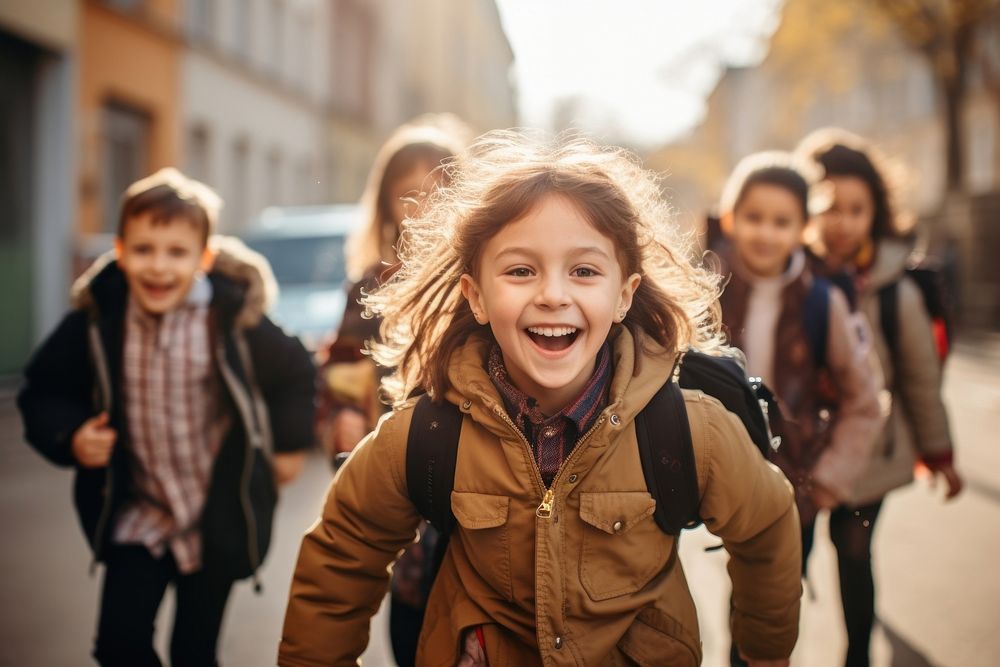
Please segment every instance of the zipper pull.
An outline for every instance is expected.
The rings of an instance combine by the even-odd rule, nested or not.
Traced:
[[[540,518],[549,518],[552,513],[552,506],[554,494],[552,488],[548,488],[541,503],[536,510],[536,516]]]

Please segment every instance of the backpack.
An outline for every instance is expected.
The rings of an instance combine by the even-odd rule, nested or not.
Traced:
[[[910,278],[920,290],[924,305],[931,320],[932,332],[939,361],[943,364],[950,351],[950,344],[954,331],[954,305],[945,284],[944,272],[937,266],[925,261],[907,267],[904,271],[904,277],[899,280]],[[899,321],[898,286],[901,281],[897,280],[881,288],[878,292],[880,325],[893,360],[896,361],[898,356],[898,337]]]
[[[678,361],[670,377],[635,418],[635,426],[643,473],[649,492],[656,501],[654,519],[664,533],[677,536],[682,529],[698,526],[699,495],[693,448],[681,387],[699,389],[720,401],[726,409],[738,416],[762,456],[769,460],[781,441],[771,435],[769,419],[780,418],[773,396],[758,378],[747,379],[742,367],[733,359],[688,350]],[[450,502],[461,430],[464,414],[452,403],[435,404],[426,393],[416,403],[408,435],[406,458],[406,472],[409,497],[419,512],[440,534],[434,558],[439,564],[455,521]]]

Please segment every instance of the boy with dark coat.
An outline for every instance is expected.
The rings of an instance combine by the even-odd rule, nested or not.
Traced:
[[[73,286],[73,308],[30,360],[18,401],[28,442],[55,465],[76,467],[74,494],[78,515],[97,562],[106,564],[94,657],[103,665],[161,665],[153,647],[153,623],[167,585],[173,582],[178,596],[170,651],[172,665],[213,665],[225,606],[234,580],[256,575],[268,547],[278,486],[300,472],[306,448],[311,445],[313,365],[298,339],[286,335],[263,314],[275,290],[268,262],[235,240],[211,237],[220,201],[211,189],[168,168],[133,184],[124,194],[115,251],[98,260]]]

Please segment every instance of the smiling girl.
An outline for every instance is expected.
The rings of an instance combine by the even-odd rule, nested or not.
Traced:
[[[716,277],[686,261],[686,249],[667,232],[670,219],[654,178],[621,151],[573,139],[548,143],[513,132],[495,132],[479,138],[449,186],[434,194],[422,216],[405,224],[401,247],[402,269],[366,303],[385,318],[376,360],[397,370],[385,383],[397,406],[353,452],[331,487],[321,519],[304,538],[293,581],[279,656],[279,665],[353,664],[367,645],[369,622],[386,591],[388,566],[414,537],[420,516],[408,497],[405,466],[407,437],[417,393],[454,404],[464,415],[450,507],[458,521],[429,598],[417,656],[417,665],[697,665],[702,660],[696,613],[676,552],[676,538],[660,531],[641,467],[633,420],[669,377],[683,349],[720,349]],[[733,633],[743,654],[755,665],[785,665],[796,640],[800,591],[798,518],[788,482],[756,452],[740,420],[701,392],[684,390],[701,499],[699,516],[729,547],[734,590]]]

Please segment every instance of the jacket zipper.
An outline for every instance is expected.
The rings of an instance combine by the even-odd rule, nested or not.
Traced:
[[[598,418],[594,425],[579,439],[568,457],[564,460],[550,486],[546,487],[542,478],[530,444],[524,434],[513,422],[506,413],[502,406],[494,405],[494,411],[519,437],[521,441],[528,450],[538,489],[543,490],[541,503],[536,509],[536,517],[547,519],[552,515],[554,500],[554,490],[557,481],[561,479],[563,472],[583,448],[580,448],[603,423],[605,419],[603,412]]]
[[[217,344],[217,357],[220,371],[230,391],[242,417],[247,435],[245,459],[241,479],[240,498],[246,521],[248,544],[248,554],[252,571],[254,591],[260,594],[262,587],[257,571],[259,564],[259,551],[257,545],[257,533],[256,520],[249,495],[249,480],[252,472],[254,441],[258,436],[256,432],[256,422],[253,418],[252,404],[250,405],[231,369],[225,360],[225,348],[220,338]]]
[[[576,443],[570,454],[563,462],[549,487],[546,488],[529,442],[522,432],[512,421],[501,406],[495,405],[494,410],[498,416],[515,431],[528,451],[539,487],[545,490],[540,504],[536,509],[536,517],[543,519],[548,519],[552,516],[554,503],[554,490],[564,473],[583,450],[582,446],[605,421],[605,415],[603,411],[595,423]],[[565,619],[561,614],[559,626],[565,627]],[[556,640],[561,646],[562,638],[557,636]],[[559,633],[558,627],[555,632]]]

